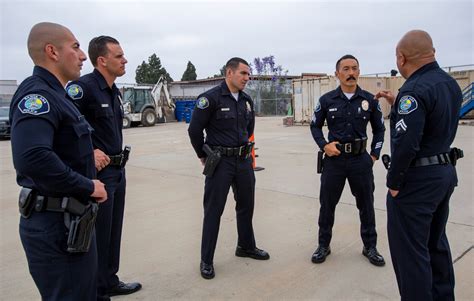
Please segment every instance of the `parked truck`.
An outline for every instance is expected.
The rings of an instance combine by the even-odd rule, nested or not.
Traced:
[[[163,123],[176,120],[174,112],[175,106],[170,97],[167,86],[166,80],[161,76],[154,86],[145,85],[143,86],[126,86],[122,88],[122,93],[123,97],[122,101],[124,110],[123,128],[139,125],[140,124],[147,127],[149,126],[153,126],[157,123]]]

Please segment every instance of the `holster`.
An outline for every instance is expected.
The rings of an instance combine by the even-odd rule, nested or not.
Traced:
[[[121,168],[124,168],[129,159],[130,151],[131,151],[131,147],[130,145],[126,145],[122,153],[123,156],[121,164],[120,163]]]
[[[323,162],[324,164],[323,158],[324,160],[324,151],[320,151],[322,150],[318,151],[317,160],[317,173],[320,174],[322,173],[324,165]]]
[[[98,210],[98,204],[94,202],[90,202],[87,206],[85,212],[80,216],[65,212],[65,221],[66,227],[69,223],[69,230],[67,244],[67,251],[71,253],[88,252],[94,231],[95,221],[97,216]]]
[[[219,151],[215,150],[215,151],[211,149],[209,145],[205,144],[203,146],[203,150],[206,154],[207,155],[205,164],[203,172],[204,175],[210,177],[212,176],[215,170],[221,159],[221,155]]]
[[[463,150],[455,147],[453,148],[451,148],[449,153],[449,157],[453,166],[457,166],[456,165],[457,160],[464,157],[464,155]]]
[[[35,205],[35,202],[32,189],[24,187],[20,190],[19,201],[19,211],[22,217],[27,218],[29,218]]]

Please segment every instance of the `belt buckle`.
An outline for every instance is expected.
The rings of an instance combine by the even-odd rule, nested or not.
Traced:
[[[345,143],[344,146],[344,152],[347,153],[351,153],[352,151],[352,144],[350,143]]]
[[[242,156],[242,152],[243,148],[242,145],[240,148],[239,146],[238,156],[241,157]]]

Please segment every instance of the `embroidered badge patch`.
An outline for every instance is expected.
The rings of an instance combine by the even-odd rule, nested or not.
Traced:
[[[47,99],[41,95],[37,94],[30,94],[26,96],[19,102],[18,107],[23,114],[39,115],[48,113],[50,111],[50,107],[49,103]]]
[[[209,100],[205,97],[200,97],[197,101],[197,108],[202,109],[206,109],[209,105]]]
[[[365,111],[367,111],[369,108],[369,102],[367,100],[363,100],[361,104],[362,109]]]
[[[416,110],[418,106],[415,98],[411,96],[403,96],[400,100],[398,108],[398,113],[401,114],[408,114]]]
[[[72,99],[77,100],[82,98],[83,96],[83,90],[80,86],[76,84],[73,84],[67,87],[67,93]]]
[[[319,101],[316,105],[315,110],[315,112],[319,112],[321,109],[321,105]]]

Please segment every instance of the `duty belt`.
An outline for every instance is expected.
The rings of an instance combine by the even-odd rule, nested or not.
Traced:
[[[246,144],[239,147],[227,147],[219,146],[211,147],[215,150],[219,151],[219,153],[223,156],[229,156],[229,157],[233,156],[244,157],[248,157],[251,153],[253,148],[254,142],[250,142]]]
[[[124,158],[124,157],[122,153],[118,155],[109,156],[110,160],[109,166],[121,166],[122,163]]]
[[[68,212],[75,215],[81,215],[85,212],[87,205],[82,203],[78,200],[74,198],[68,197],[52,197],[39,195],[35,195],[34,198],[35,203],[34,207],[35,211],[41,212],[42,211],[64,212]]]
[[[417,158],[416,159],[412,161],[411,166],[413,167],[417,167],[435,165],[441,165],[448,164],[452,163],[448,153],[444,153],[440,154],[427,157]]]
[[[131,148],[130,146],[126,145],[124,149],[121,153],[117,155],[113,155],[109,156],[110,160],[109,166],[118,166],[124,168],[129,158],[129,156]]]
[[[364,153],[366,149],[367,139],[368,138],[363,138],[361,139],[356,139],[352,142],[344,143],[340,143],[336,144],[336,148],[342,153],[347,154],[352,154],[356,155]]]

